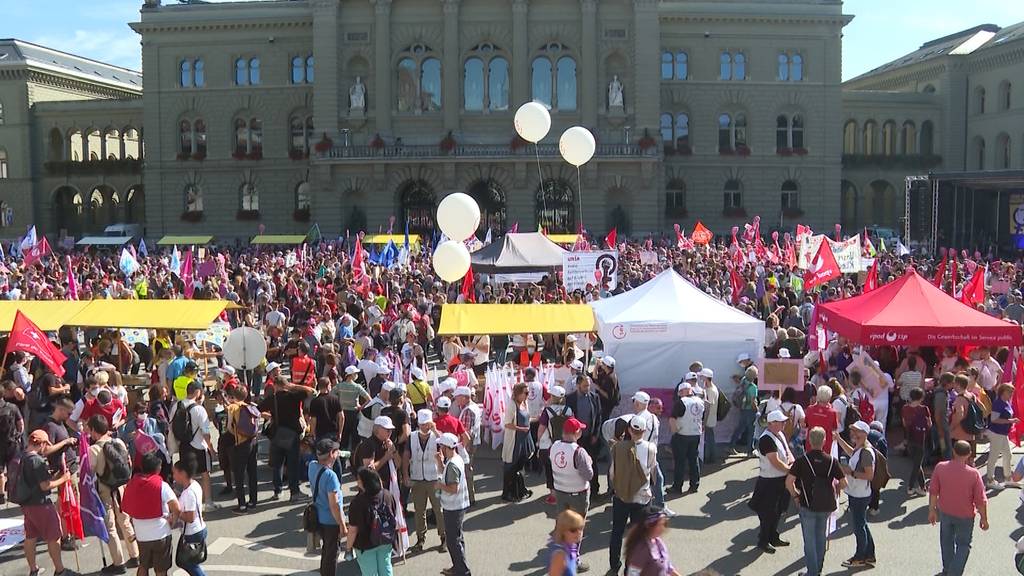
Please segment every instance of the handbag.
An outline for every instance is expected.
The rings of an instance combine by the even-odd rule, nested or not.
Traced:
[[[311,502],[304,508],[302,516],[302,526],[304,531],[312,533],[318,532],[320,528],[316,506],[316,503],[320,481],[327,468],[323,466],[316,477],[315,483],[313,487],[313,494]]]
[[[187,542],[185,538],[185,528],[183,528],[176,547],[175,556],[175,562],[179,569],[201,564],[207,560],[207,548],[205,540],[193,543]],[[200,520],[202,520],[202,515],[201,510],[196,510]]]

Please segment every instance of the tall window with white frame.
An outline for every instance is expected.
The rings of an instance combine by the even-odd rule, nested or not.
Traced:
[[[739,113],[732,115],[728,113],[719,114],[718,123],[719,139],[719,150],[720,154],[728,154],[739,153],[744,154],[750,152],[747,143],[747,120],[745,114]]]
[[[311,54],[306,56],[298,55],[291,59],[290,81],[293,85],[308,84],[312,84],[314,80],[314,58]]]
[[[784,215],[797,213],[800,209],[799,198],[799,186],[794,180],[787,180],[782,185],[780,190],[781,198],[781,210]]]
[[[398,64],[398,75],[397,108],[398,112],[418,113],[440,111],[442,106],[441,88],[442,78],[441,60],[429,46],[422,44],[416,44],[406,47],[403,51]]]
[[[179,149],[178,156],[179,160],[186,160],[190,158],[197,160],[201,160],[205,159],[207,152],[207,132],[204,119],[197,117],[183,118],[179,123]]]
[[[254,117],[237,116],[234,121],[234,146],[233,157],[236,159],[258,159],[262,158],[262,120]]]
[[[801,154],[805,152],[804,141],[804,122],[801,114],[794,114],[791,116],[785,114],[777,115],[776,124],[776,150],[778,154],[785,155],[792,153]]]
[[[186,88],[191,87],[200,88],[205,85],[205,66],[202,58],[197,58],[193,59],[183,59],[180,63],[180,75],[179,82],[181,87]]]
[[[684,51],[674,51],[664,50],[661,55],[661,80],[684,80],[688,79],[688,54]]]
[[[259,85],[261,82],[260,63],[260,59],[256,57],[249,58],[241,57],[235,60],[235,85],[240,86]]]
[[[744,52],[738,52],[734,53],[727,51],[723,51],[720,56],[720,80],[743,80],[747,79],[746,68],[746,58]]]
[[[741,182],[737,179],[730,179],[725,184],[723,188],[723,199],[724,205],[723,207],[726,212],[743,210],[742,187]]]
[[[576,61],[566,46],[555,41],[542,47],[539,55],[534,58],[531,69],[532,100],[540,102],[557,111],[570,112],[577,110],[577,70]]]
[[[312,141],[314,136],[313,121],[312,115],[306,112],[297,112],[290,117],[290,145],[289,154],[292,159],[300,159],[309,156],[312,148]]]
[[[509,60],[503,51],[491,43],[482,43],[472,48],[469,56],[464,63],[463,78],[464,82],[463,97],[463,108],[467,111],[505,111],[509,109]]]
[[[259,193],[256,184],[252,182],[244,182],[240,188],[240,210],[246,212],[259,212]]]

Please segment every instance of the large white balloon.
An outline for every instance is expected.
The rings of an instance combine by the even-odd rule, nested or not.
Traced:
[[[434,252],[432,260],[434,270],[441,279],[449,283],[457,281],[464,277],[471,265],[471,256],[465,245],[459,241],[449,240],[440,244]]]
[[[514,123],[516,131],[524,140],[534,143],[536,143],[543,139],[549,132],[551,125],[551,117],[546,107],[542,104],[535,102],[528,102],[519,107],[514,118]]]
[[[596,149],[596,142],[594,137],[589,130],[581,126],[575,126],[566,130],[562,135],[559,142],[559,149],[562,156],[566,161],[575,166],[579,167],[586,163],[594,156]]]
[[[437,213],[437,223],[443,233],[452,240],[459,241],[464,241],[474,234],[479,225],[480,217],[480,210],[475,200],[465,193],[454,193],[445,197],[438,206]]]

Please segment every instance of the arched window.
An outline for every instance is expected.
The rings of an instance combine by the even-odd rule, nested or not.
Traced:
[[[720,56],[720,80],[730,80],[732,77],[732,55],[728,52],[723,52]]]
[[[261,81],[260,72],[260,58],[253,58],[249,60],[249,84],[254,85],[259,85]]]
[[[883,124],[882,135],[883,139],[882,144],[883,145],[882,152],[884,156],[891,156],[896,154],[897,150],[897,131],[895,122],[891,121],[888,121]]]
[[[134,186],[128,190],[125,205],[125,221],[131,223],[143,223],[145,214],[145,196],[143,186]]]
[[[975,91],[975,99],[974,110],[976,114],[984,114],[986,111],[986,91],[984,87],[978,86]]]
[[[398,112],[411,112],[436,111],[440,110],[442,105],[441,92],[441,62],[435,55],[431,48],[422,44],[417,44],[406,47],[398,66]]]
[[[257,118],[251,118],[249,125],[249,130],[250,152],[254,154],[262,154],[262,121]]]
[[[8,172],[8,156],[6,150],[0,148],[0,179],[6,179],[9,177]]]
[[[186,158],[191,156],[193,152],[193,138],[192,125],[191,121],[187,119],[182,119],[179,125],[179,140],[180,144],[179,149],[179,153],[182,158]]]
[[[557,84],[556,88],[557,102],[557,109],[563,111],[572,111],[576,110],[577,104],[577,69],[575,60],[569,56],[564,56],[558,60],[557,67]]]
[[[665,145],[669,145],[673,140],[673,118],[672,114],[664,113],[660,115],[660,131],[662,140]]]
[[[240,210],[244,211],[255,212],[259,212],[259,193],[255,184],[251,182],[244,182],[240,188]]]
[[[1008,81],[1003,81],[1000,86],[1000,105],[1002,110],[1010,110],[1012,107],[1012,84]]]
[[[116,128],[108,128],[104,131],[103,138],[103,147],[105,160],[121,160],[122,148],[121,134]]]
[[[799,208],[799,186],[795,181],[787,180],[782,184],[780,192],[781,194],[781,210],[784,212],[798,210]]]
[[[130,125],[123,130],[124,137],[125,159],[141,159],[141,142],[138,130]],[[202,126],[202,138],[201,143],[202,149],[205,153],[205,123]],[[196,124],[202,123],[202,120],[197,120]],[[196,128],[198,133],[199,128],[198,125]]]
[[[747,120],[745,114],[741,113],[736,113],[734,117],[727,113],[722,113],[718,118],[718,132],[719,152],[722,154],[730,154],[738,150],[747,149]]]
[[[668,51],[663,51],[661,55],[661,80],[671,80],[674,75],[674,58],[672,52]]]
[[[104,197],[102,191],[98,188],[94,188],[90,195],[88,215],[88,220],[90,224],[95,225],[102,221],[102,212],[104,204]]]
[[[248,157],[252,159],[258,159],[262,157],[262,119],[256,118],[236,117],[233,124],[235,137],[233,156],[237,159],[244,157]]]
[[[790,60],[790,81],[799,82],[803,80],[803,62],[802,55],[798,54],[793,54]]]
[[[189,60],[185,59],[180,62],[180,87],[189,87],[193,86],[193,77],[192,62]]]
[[[234,152],[235,156],[242,155],[247,155],[249,151],[249,136],[248,123],[245,118],[236,118],[234,122],[234,131],[235,135]]]
[[[577,107],[577,70],[576,63],[572,56],[568,55],[568,50],[564,45],[557,43],[550,43],[541,48],[541,54],[534,59],[532,66],[532,90],[533,100],[541,102],[558,111],[575,111]]]
[[[902,129],[901,140],[902,138],[902,154],[907,155],[915,154],[917,151],[916,147],[917,143],[917,131],[915,123],[909,120],[904,122]]]
[[[675,77],[678,80],[684,80],[688,79],[688,54],[682,51],[676,52]]]
[[[1003,169],[1010,169],[1011,165],[1011,138],[1006,134],[1000,134],[997,140],[998,160],[998,168]]]
[[[688,56],[686,52],[680,51],[674,53],[670,51],[663,51],[661,58],[661,76],[663,80],[684,80],[688,78]]]
[[[542,188],[537,190],[536,199],[536,210],[538,225],[551,233],[571,233],[576,232],[575,192],[567,181],[562,179],[548,179],[543,182]]]
[[[863,132],[863,153],[866,155],[873,155],[877,153],[877,146],[876,142],[877,136],[877,125],[875,121],[871,120],[865,122]]]
[[[293,57],[291,61],[291,84],[309,84],[313,83],[313,56],[303,56],[299,55]]]
[[[794,114],[791,120],[791,147],[797,150],[802,150],[805,148],[804,137],[804,122],[801,114]]]
[[[507,111],[509,108],[509,61],[504,57],[499,56],[490,59],[488,70],[488,91],[486,97],[489,109],[496,111]]]
[[[493,178],[478,180],[470,186],[467,192],[477,203],[480,209],[480,219],[478,232],[486,236],[488,229],[498,234],[506,230],[506,195],[502,186]]]
[[[738,112],[735,117],[733,132],[733,139],[735,149],[745,148],[747,145],[747,120],[744,114]]]
[[[974,139],[973,148],[974,148],[973,153],[975,164],[974,168],[977,170],[985,170],[985,164],[986,144],[984,139],[979,136]]]
[[[675,128],[675,140],[677,149],[682,150],[688,149],[690,145],[689,136],[689,122],[688,115],[684,113],[676,115]]]
[[[843,154],[851,155],[857,153],[857,125],[855,120],[848,120],[844,126],[843,139]]]
[[[732,120],[730,114],[720,114],[718,121],[718,133],[719,147],[720,151],[728,150],[732,150],[732,139],[731,132]]]
[[[192,128],[193,126],[194,137],[193,141],[195,147],[195,151],[203,156],[205,156],[207,152],[207,131],[204,119],[198,118],[193,123]]]
[[[468,111],[482,111],[484,108],[484,62],[479,58],[474,57],[466,60],[464,67],[464,108]]]
[[[734,80],[746,80],[746,68],[745,70],[746,62],[745,55],[741,52],[733,56],[733,65],[732,76]]]
[[[310,185],[306,180],[298,184],[295,191],[295,201],[297,210],[310,210],[311,206],[311,189]]]
[[[539,57],[534,59],[532,66],[532,100],[539,102],[551,107],[553,91],[552,78],[553,67],[551,61],[545,57]]]
[[[777,150],[788,149],[791,147],[789,143],[789,120],[787,116],[783,115],[778,115],[776,121],[776,146]]]
[[[929,120],[922,123],[920,134],[920,144],[919,149],[921,154],[925,155],[929,155],[933,154],[934,140],[934,124]]]
[[[483,43],[474,47],[470,51],[471,55],[464,64],[464,109],[468,111],[482,111],[486,109],[496,111],[508,110],[509,67],[507,58],[500,54],[499,48],[490,43]]]
[[[417,179],[406,182],[399,191],[398,198],[401,209],[400,217],[402,221],[408,222],[410,231],[422,234],[432,234],[434,229],[434,213],[436,209],[436,196],[431,186],[425,181]]]
[[[202,191],[199,185],[194,183],[188,183],[183,190],[183,196],[185,208],[185,212],[203,212],[203,202]]]
[[[307,156],[311,153],[313,134],[313,123],[312,115],[305,113],[297,113],[291,116],[289,124],[290,128],[290,156],[294,159]]]
[[[677,178],[673,178],[666,183],[665,200],[665,210],[666,216],[673,217],[681,217],[686,216],[687,212],[686,207],[686,189],[685,182],[681,179]]]
[[[742,192],[742,186],[740,181],[736,179],[730,179],[725,184],[723,190],[724,210],[733,210],[742,209],[743,205]]]
[[[314,83],[314,56],[310,55],[305,59],[306,77],[306,82],[310,84]]]
[[[243,58],[238,58],[235,62],[235,86],[244,86],[249,84],[248,60]]]
[[[205,67],[203,59],[197,59],[193,61],[194,79],[194,87],[201,87],[205,86]]]
[[[783,81],[787,81],[790,79],[789,68],[789,64],[790,60],[788,54],[784,53],[780,53],[778,57],[778,80]]]

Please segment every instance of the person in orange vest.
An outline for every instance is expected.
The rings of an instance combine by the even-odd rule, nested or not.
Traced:
[[[291,379],[293,384],[314,388],[316,381],[316,370],[314,360],[308,355],[309,349],[308,345],[305,341],[298,343],[297,354],[291,360]]]

